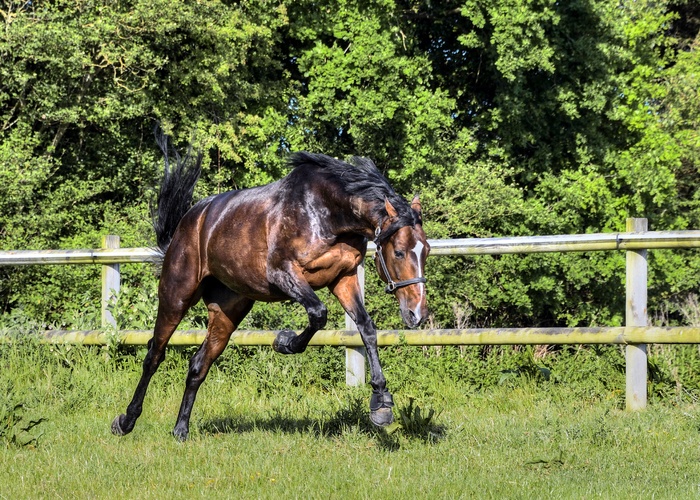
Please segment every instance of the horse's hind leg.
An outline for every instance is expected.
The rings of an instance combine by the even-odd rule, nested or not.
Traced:
[[[153,337],[148,341],[148,351],[143,362],[142,374],[134,393],[133,397],[124,414],[119,415],[113,420],[111,428],[113,434],[121,436],[130,433],[142,411],[143,402],[151,379],[165,357],[166,346],[175,330],[189,308],[199,300],[198,284],[194,277],[176,272],[163,272],[159,287],[159,302],[157,318],[155,324]]]
[[[187,439],[189,432],[189,421],[194,402],[199,388],[204,381],[212,364],[216,360],[226,347],[233,331],[250,310],[254,301],[236,294],[218,282],[210,282],[203,294],[203,299],[207,305],[209,318],[207,336],[195,355],[192,357],[186,382],[186,387],[176,423],[172,434],[181,441]]]
[[[165,349],[168,342],[187,309],[181,312],[167,311],[160,305],[153,336],[148,343],[148,351],[143,362],[142,375],[135,390],[133,397],[124,414],[119,415],[113,420],[111,428],[113,434],[120,436],[130,433],[133,429],[137,419],[141,415],[143,402],[151,379],[165,357]]]

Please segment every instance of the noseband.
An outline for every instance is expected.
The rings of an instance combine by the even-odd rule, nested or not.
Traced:
[[[395,282],[390,275],[384,258],[381,252],[382,248],[380,242],[381,227],[377,227],[375,231],[375,237],[374,242],[376,246],[376,252],[375,254],[378,258],[383,272],[387,279],[387,285],[385,288],[385,293],[394,293],[399,288],[414,284],[423,283],[427,281],[425,277],[418,277],[406,280]]]

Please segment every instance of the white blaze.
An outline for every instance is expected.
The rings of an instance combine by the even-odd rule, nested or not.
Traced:
[[[416,258],[417,266],[418,266],[417,273],[417,277],[423,277],[423,270],[421,264],[421,257],[424,245],[421,241],[417,240],[416,244],[412,250]],[[420,301],[419,302],[413,312],[414,312],[416,318],[421,318]],[[417,283],[420,288],[420,294],[422,297],[425,292],[424,283]]]

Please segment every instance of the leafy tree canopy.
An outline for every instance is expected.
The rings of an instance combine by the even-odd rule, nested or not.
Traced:
[[[520,0],[228,1],[218,0],[33,1],[3,0],[0,5],[3,27],[0,37],[0,239],[3,249],[96,247],[101,233],[120,233],[124,246],[152,245],[148,209],[160,168],[152,130],[159,123],[181,148],[190,143],[207,154],[197,196],[265,183],[285,175],[288,151],[307,150],[343,157],[356,154],[372,157],[404,195],[422,192],[428,236],[442,238],[622,231],[627,217],[649,217],[651,229],[686,229],[699,227],[700,95],[698,44],[700,8],[690,1]],[[563,255],[431,260],[430,269],[435,321],[445,326],[455,323],[455,310],[467,311],[476,325],[619,324],[622,320],[624,271],[618,254]],[[49,322],[63,322],[82,300],[90,302],[97,291],[77,292],[95,271],[88,269],[1,268],[0,302],[6,312],[20,308]],[[667,311],[672,321],[679,302],[698,287],[696,253],[654,252],[651,263],[651,308]],[[135,289],[153,287],[154,273],[126,271]],[[397,326],[396,315],[378,299],[375,312],[381,325]]]

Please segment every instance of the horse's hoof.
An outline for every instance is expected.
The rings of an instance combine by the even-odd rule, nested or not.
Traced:
[[[370,419],[373,424],[378,427],[385,427],[391,424],[394,420],[393,413],[391,408],[380,408],[377,410],[370,411]]]
[[[382,427],[390,425],[393,421],[393,415],[392,408],[394,405],[393,398],[390,392],[385,389],[383,390],[373,390],[370,402],[370,419],[375,426]]]
[[[123,436],[127,434],[127,432],[126,432],[122,429],[120,420],[126,416],[122,414],[120,415],[116,416],[111,425],[111,433],[117,436]]]
[[[187,429],[181,430],[176,427],[172,432],[173,436],[180,442],[183,442],[187,440],[189,435],[189,431]]]
[[[281,330],[277,335],[273,342],[272,346],[275,351],[281,354],[296,354],[296,352],[291,349],[291,343],[297,336],[295,332],[290,330]]]

